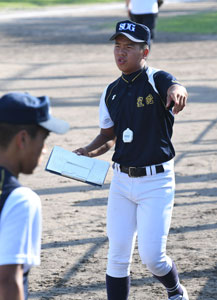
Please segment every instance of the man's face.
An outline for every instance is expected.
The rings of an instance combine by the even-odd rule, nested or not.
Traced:
[[[34,170],[39,163],[41,159],[42,154],[46,152],[45,149],[45,143],[44,145],[45,140],[49,134],[49,132],[43,128],[39,128],[36,137],[32,138],[31,136],[27,134],[25,146],[25,149],[22,161],[20,173],[21,172],[25,174],[32,174]]]
[[[122,35],[118,35],[115,40],[114,53],[116,63],[119,69],[125,74],[130,74],[142,68],[144,64],[144,59],[148,52],[140,47],[139,43],[136,43],[128,39],[126,36]]]

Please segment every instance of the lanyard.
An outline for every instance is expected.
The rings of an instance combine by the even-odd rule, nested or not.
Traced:
[[[130,119],[128,117],[127,119],[126,108],[124,108],[124,102],[122,98],[121,109],[121,110],[124,116],[127,121],[128,125],[127,128],[123,131],[122,135],[122,139],[124,143],[131,143],[133,140],[133,133],[131,125],[133,124],[134,120],[135,110],[134,110],[132,115]],[[126,80],[122,74],[122,79],[128,84],[132,83],[142,74],[143,70],[142,70],[130,81]],[[129,86],[127,86],[127,89],[129,89]]]

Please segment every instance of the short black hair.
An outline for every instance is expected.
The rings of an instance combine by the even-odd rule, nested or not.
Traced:
[[[37,133],[41,127],[39,125],[35,124],[20,124],[18,125],[6,123],[0,123],[0,147],[5,148],[9,145],[14,136],[20,131],[22,130],[26,130],[31,137],[34,138],[36,137]]]
[[[147,48],[149,48],[148,44],[144,42],[145,43],[139,43],[141,49],[143,50]]]

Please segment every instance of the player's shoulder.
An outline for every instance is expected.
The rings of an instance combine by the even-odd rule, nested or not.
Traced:
[[[177,83],[178,85],[178,82],[174,75],[173,75],[170,73],[163,70],[149,67],[146,69],[146,73],[148,77],[148,80],[154,82],[156,85],[163,84],[166,82],[169,82],[174,84]]]
[[[11,206],[21,206],[24,208],[28,208],[37,209],[41,207],[41,202],[39,196],[31,189],[27,187],[20,186],[15,189],[10,193],[6,202],[6,205]]]
[[[106,96],[113,88],[117,86],[119,82],[121,77],[118,78],[112,82],[107,85],[104,90],[103,95],[105,98]]]
[[[149,67],[146,69],[146,73],[149,78],[151,77],[155,80],[165,78],[174,78],[174,76],[170,73],[164,70],[151,67]]]
[[[107,90],[113,89],[114,87],[118,86],[118,84],[120,81],[121,77],[118,78],[112,82],[107,86]]]
[[[159,94],[158,90],[156,86],[156,80],[155,82],[156,76],[156,75],[161,73],[162,71],[159,69],[151,67],[147,67],[145,70],[147,77],[147,81],[148,79],[149,85],[150,83],[153,89],[154,89],[157,94]]]
[[[168,74],[171,75],[170,73],[164,70],[152,67],[147,67],[146,70],[146,74],[149,76],[155,76],[153,77],[160,76],[167,76]]]
[[[25,186],[21,186],[19,187],[18,187],[15,189],[13,191],[14,194],[22,196],[20,195],[29,195],[33,196],[33,195],[37,197],[39,196],[30,188]]]
[[[145,70],[148,77],[152,77],[157,73],[161,72],[163,70],[160,69],[148,66]]]
[[[113,93],[117,93],[119,88],[119,84],[121,77],[118,78],[111,83],[107,85],[107,86],[104,91],[103,96],[104,99],[106,104],[108,104],[108,101],[110,97]]]
[[[41,199],[39,197],[31,188],[23,186],[21,186],[19,187],[12,192],[14,197],[17,197],[21,199],[25,199],[25,198],[29,200],[30,201]]]

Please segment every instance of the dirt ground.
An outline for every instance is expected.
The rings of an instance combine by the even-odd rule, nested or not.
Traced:
[[[109,185],[112,175],[111,167],[103,188],[97,188],[75,181],[45,172],[44,168],[52,147],[56,145],[72,150],[89,142],[98,132],[98,107],[100,95],[107,84],[115,79],[120,74],[113,61],[113,45],[108,41],[116,22],[126,18],[126,11],[122,5],[92,5],[88,10],[84,7],[77,6],[72,10],[68,10],[63,7],[59,8],[59,14],[51,14],[18,18],[7,16],[8,12],[0,13],[0,94],[10,91],[27,91],[37,96],[46,94],[51,97],[53,114],[68,121],[72,128],[65,136],[50,135],[47,142],[48,152],[41,166],[37,168],[33,176],[20,176],[21,182],[33,188],[41,197],[43,208],[43,232],[41,266],[32,269],[30,276],[30,299],[70,299],[75,300],[86,299],[105,300],[105,273],[108,243],[106,236],[106,208]],[[148,60],[149,65],[172,73],[188,88],[189,100],[186,109],[176,117],[173,140],[176,150],[175,168],[176,172],[176,198],[171,229],[168,242],[168,253],[176,262],[182,283],[188,288],[190,300],[217,300],[217,248],[216,244],[217,232],[217,94],[217,35],[209,35],[166,34],[158,32]],[[142,265],[136,248],[132,265],[132,285],[129,300],[162,300],[167,298],[163,288]],[[204,1],[181,4],[166,4],[162,7],[161,16],[192,13],[196,11],[204,11],[217,10],[217,1]],[[112,150],[100,158],[111,161]]]

